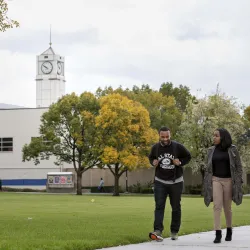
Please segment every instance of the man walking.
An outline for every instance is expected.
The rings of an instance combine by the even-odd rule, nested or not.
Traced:
[[[162,232],[164,228],[163,224],[165,208],[167,196],[169,196],[170,202],[172,209],[172,216],[170,229],[171,233],[171,239],[175,241],[178,237],[178,233],[180,228],[181,220],[181,196],[183,189],[183,166],[187,164],[191,159],[191,155],[189,151],[181,144],[175,141],[171,140],[170,129],[166,127],[162,127],[159,131],[159,142],[153,146],[149,155],[149,161],[155,168],[154,193],[155,204],[154,223],[154,231],[148,234],[152,240],[163,241]]]
[[[103,178],[100,179],[100,183],[98,187],[98,188],[100,192],[104,192],[104,182]]]

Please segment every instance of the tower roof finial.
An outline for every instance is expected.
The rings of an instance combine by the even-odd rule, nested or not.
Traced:
[[[50,26],[50,44],[49,42],[50,48],[52,44],[51,39],[51,24]]]

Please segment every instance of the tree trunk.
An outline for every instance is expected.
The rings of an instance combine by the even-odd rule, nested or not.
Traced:
[[[114,177],[115,178],[114,189],[113,196],[119,196],[119,180],[120,176],[117,174],[115,174]]]
[[[77,190],[76,194],[78,195],[82,195],[82,173],[81,172],[77,172]]]

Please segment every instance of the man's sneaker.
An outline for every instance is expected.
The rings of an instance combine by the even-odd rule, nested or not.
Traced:
[[[171,233],[171,240],[177,240],[178,238],[178,234],[176,233]]]
[[[149,238],[152,240],[159,241],[157,242],[163,241],[163,238],[160,231],[153,231],[155,232],[150,232],[149,234]]]

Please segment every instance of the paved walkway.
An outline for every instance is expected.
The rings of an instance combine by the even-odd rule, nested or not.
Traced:
[[[177,241],[173,241],[169,238],[164,239],[163,242],[149,242],[138,244],[108,248],[105,248],[105,250],[164,250],[169,249],[180,250],[184,250],[182,249],[189,250],[207,250],[210,248],[219,249],[223,250],[227,248],[229,250],[243,250],[250,249],[250,226],[245,226],[241,227],[237,227],[233,229],[233,239],[231,242],[227,242],[224,240],[226,232],[225,229],[222,231],[223,235],[222,242],[219,244],[214,244],[213,241],[215,237],[215,233],[213,231],[200,233],[182,236],[181,235]]]

